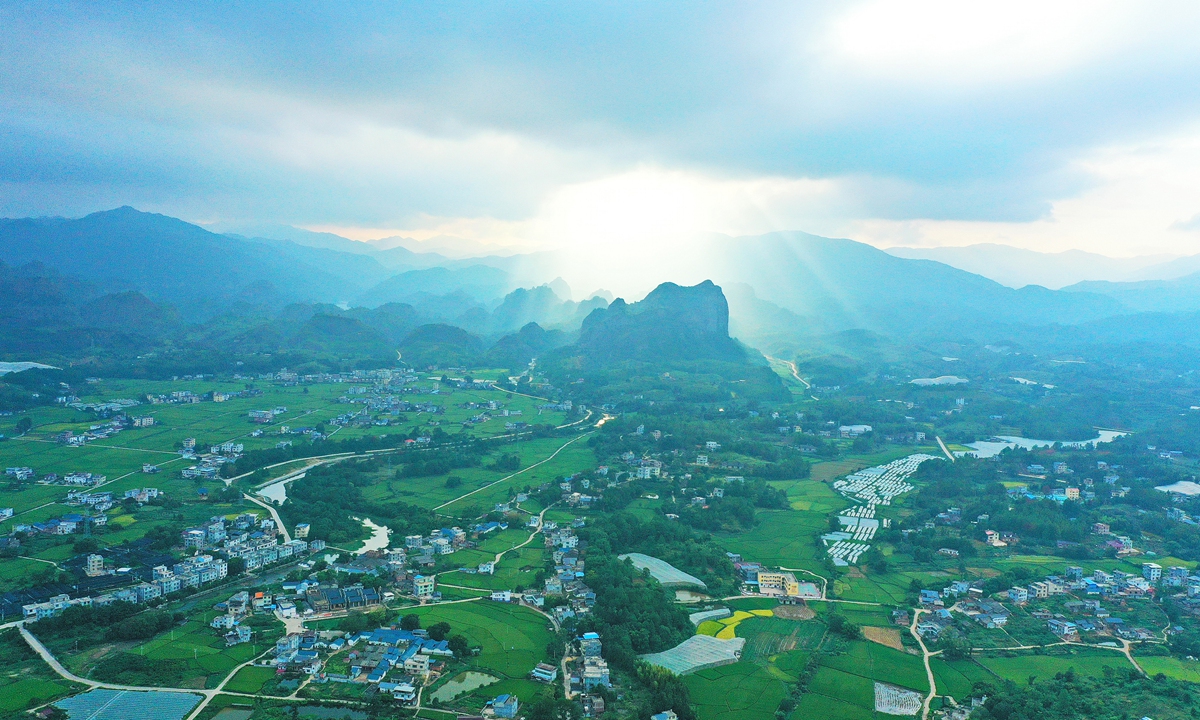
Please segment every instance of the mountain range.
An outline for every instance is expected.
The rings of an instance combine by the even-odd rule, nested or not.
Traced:
[[[1200,272],[1200,255],[1181,257],[1158,255],[1117,258],[1076,250],[1055,253],[1041,252],[997,244],[975,244],[970,246],[925,248],[899,247],[888,248],[886,252],[897,257],[934,260],[985,277],[1012,288],[1019,288],[1029,285],[1039,285],[1052,290],[1090,281],[1125,282],[1152,280],[1169,280]]]
[[[270,238],[215,233],[175,218],[122,208],[78,218],[0,219],[0,261],[7,266],[1,279],[9,289],[0,300],[1,329],[37,331],[30,337],[61,338],[68,329],[92,344],[115,343],[124,347],[167,337],[246,345],[268,351],[268,346],[327,349],[342,340],[373,355],[393,350],[417,327],[438,324],[457,327],[481,339],[474,353],[534,322],[542,332],[566,333],[547,342],[531,329],[514,347],[549,347],[577,341],[597,357],[607,352],[596,336],[638,353],[659,353],[662,343],[681,343],[661,321],[656,338],[622,333],[635,316],[656,317],[684,299],[665,285],[635,304],[599,292],[579,303],[558,275],[560,258],[552,253],[455,259],[396,246],[382,249],[327,233],[270,228]],[[1179,277],[1123,282],[1086,280],[1055,291],[1035,284],[1016,288],[935,260],[901,257],[858,242],[793,232],[744,237],[706,236],[689,248],[689,257],[702,261],[697,271],[726,290],[720,300],[735,336],[769,353],[857,330],[905,343],[952,337],[987,341],[1026,334],[1068,344],[1138,342],[1200,346],[1200,335],[1191,313],[1200,312],[1200,273],[1187,274],[1192,257],[1143,267],[1137,272],[1182,273]],[[6,355],[59,346],[31,341],[3,345]],[[79,352],[80,342],[62,342],[63,352]],[[98,317],[97,302],[110,309]]]

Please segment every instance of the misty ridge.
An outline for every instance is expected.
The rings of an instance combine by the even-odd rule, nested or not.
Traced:
[[[3,264],[5,352],[71,353],[82,347],[120,352],[144,350],[167,339],[195,347],[326,349],[388,357],[421,326],[444,325],[462,329],[477,353],[497,344],[524,346],[510,337],[532,323],[556,340],[537,340],[536,348],[576,339],[589,318],[615,300],[611,292],[598,288],[581,298],[562,278],[571,274],[569,259],[555,252],[458,258],[348,240],[329,234],[274,227],[274,238],[215,233],[183,221],[126,207],[73,219],[13,219],[0,221],[0,260]],[[1188,273],[1194,258],[1181,258],[1125,270],[1149,279],[1079,281],[1056,291],[1033,284],[1015,288],[952,265],[990,264],[993,275],[1025,267],[1027,275],[1076,260],[994,247],[884,251],[851,240],[824,238],[797,232],[733,238],[708,234],[696,241],[674,272],[695,284],[709,279],[724,291],[733,335],[749,345],[776,354],[813,344],[835,346],[852,332],[867,332],[884,344],[903,345],[967,338],[985,344],[1021,336],[1025,344],[1063,351],[1134,343],[1194,347],[1200,344],[1195,318],[1200,309],[1200,271]],[[993,262],[997,254],[1010,258],[1007,265]]]

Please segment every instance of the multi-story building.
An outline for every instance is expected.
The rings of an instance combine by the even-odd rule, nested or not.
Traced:
[[[162,590],[158,585],[149,583],[141,583],[133,588],[135,592],[138,603],[144,603],[162,596]]]
[[[764,594],[779,595],[790,597],[798,597],[800,593],[798,583],[793,573],[787,572],[772,572],[758,571],[758,578],[759,591]]]
[[[1142,566],[1142,576],[1149,582],[1156,585],[1160,580],[1162,576],[1162,566],[1156,563],[1144,563]]]
[[[435,589],[435,578],[432,576],[414,575],[412,582],[412,594],[416,597],[421,598],[433,596]]]
[[[104,574],[104,558],[98,554],[89,554],[86,559],[85,574],[90,577],[95,577]]]

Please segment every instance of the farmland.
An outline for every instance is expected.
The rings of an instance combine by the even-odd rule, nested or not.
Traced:
[[[79,690],[79,687],[58,677],[28,646],[15,629],[0,630],[0,715],[10,713],[47,702]]]
[[[270,619],[256,624],[254,640],[250,643],[227,647],[220,633],[208,625],[218,613],[212,610],[192,615],[184,623],[143,642],[132,643],[103,643],[74,652],[69,648],[53,642],[48,643],[64,665],[80,676],[112,678],[125,684],[202,688],[215,686],[237,666],[266,651],[282,633],[282,624]]]

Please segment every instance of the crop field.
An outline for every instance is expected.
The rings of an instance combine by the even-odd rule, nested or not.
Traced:
[[[1152,677],[1160,673],[1171,678],[1200,684],[1200,662],[1165,656],[1155,656],[1153,657],[1135,657],[1143,670]]]
[[[1115,650],[1082,649],[1070,654],[1047,655],[1004,653],[1013,657],[982,654],[977,657],[979,664],[1001,678],[1024,684],[1031,675],[1044,679],[1053,677],[1057,673],[1073,669],[1077,675],[1102,678],[1105,665],[1118,670],[1130,669],[1131,665],[1123,655]]]
[[[20,636],[17,630],[11,628],[0,632],[0,714],[14,713],[29,707],[43,704],[83,688],[60,678],[34,653]]]
[[[835,718],[839,720],[875,720],[873,693],[870,707],[841,700],[837,697],[811,691],[804,694],[800,699],[791,717],[796,718]]]
[[[807,662],[811,651],[820,643],[826,628],[821,621],[795,621],[774,617],[770,614],[774,601],[766,599],[741,599],[730,602],[731,608],[736,608],[733,617],[714,623],[713,634],[732,632],[746,640],[740,661],[734,664],[699,671],[685,676],[684,680],[698,709],[701,720],[732,720],[736,718],[764,718],[772,716],[787,691],[787,685],[795,681]]]
[[[224,689],[233,692],[253,694],[260,692],[264,685],[273,679],[276,674],[273,668],[248,666],[243,668],[225,685]]]
[[[743,661],[738,663],[700,671],[683,677],[692,701],[697,707],[698,715],[701,720],[740,720],[744,718],[771,718],[786,692],[786,686],[783,680],[772,675],[766,668],[754,663]]]
[[[193,616],[183,625],[163,633],[151,639],[128,647],[105,645],[75,654],[54,648],[61,662],[77,674],[86,677],[97,665],[111,660],[120,652],[143,656],[152,662],[159,661],[164,672],[160,675],[151,674],[134,684],[169,685],[181,687],[211,687],[225,677],[237,666],[266,651],[282,633],[283,625],[275,621],[269,626],[255,628],[256,635],[253,642],[227,648],[221,635],[208,625],[218,612],[208,611]]]
[[[494,471],[483,467],[456,469],[443,475],[415,478],[388,478],[364,490],[365,498],[379,500],[398,500],[428,508],[442,507],[439,512],[473,518],[491,509],[495,503],[507,501],[513,492],[528,486],[532,487],[595,466],[595,459],[584,438],[577,436],[522,440],[497,446],[482,462],[485,467],[505,453],[519,455],[521,469],[515,472]],[[451,477],[458,478],[458,483],[449,483]]]
[[[881,574],[868,569],[863,576],[846,575],[833,584],[831,596],[847,600],[893,604],[902,604],[908,592],[912,579],[916,578],[927,579],[930,574],[926,573],[889,571]]]
[[[447,573],[440,576],[441,580],[451,584],[488,590],[513,589],[519,586],[527,588],[532,587],[538,573],[544,566],[546,555],[539,538],[535,538],[534,544],[506,553],[495,569],[495,575],[473,574],[457,572]],[[456,558],[466,551],[461,551],[452,556]],[[492,554],[487,552],[487,559],[491,560]]]
[[[947,661],[935,656],[931,661],[931,667],[933,671],[939,695],[950,696],[960,701],[969,696],[971,690],[975,683],[980,681],[995,682],[996,678],[990,671],[972,660],[963,660]]]
[[[545,649],[553,637],[548,619],[528,608],[484,600],[448,605],[430,606],[405,610],[420,615],[423,627],[444,621],[450,624],[452,634],[464,634],[473,646],[482,646],[482,652],[472,660],[472,664],[482,670],[510,679],[523,679],[545,656]]]
[[[822,660],[823,667],[862,677],[870,681],[870,697],[868,707],[874,708],[873,682],[878,681],[922,692],[928,692],[928,680],[920,657],[875,643],[867,642],[852,642],[846,652],[835,655],[827,655]]]

